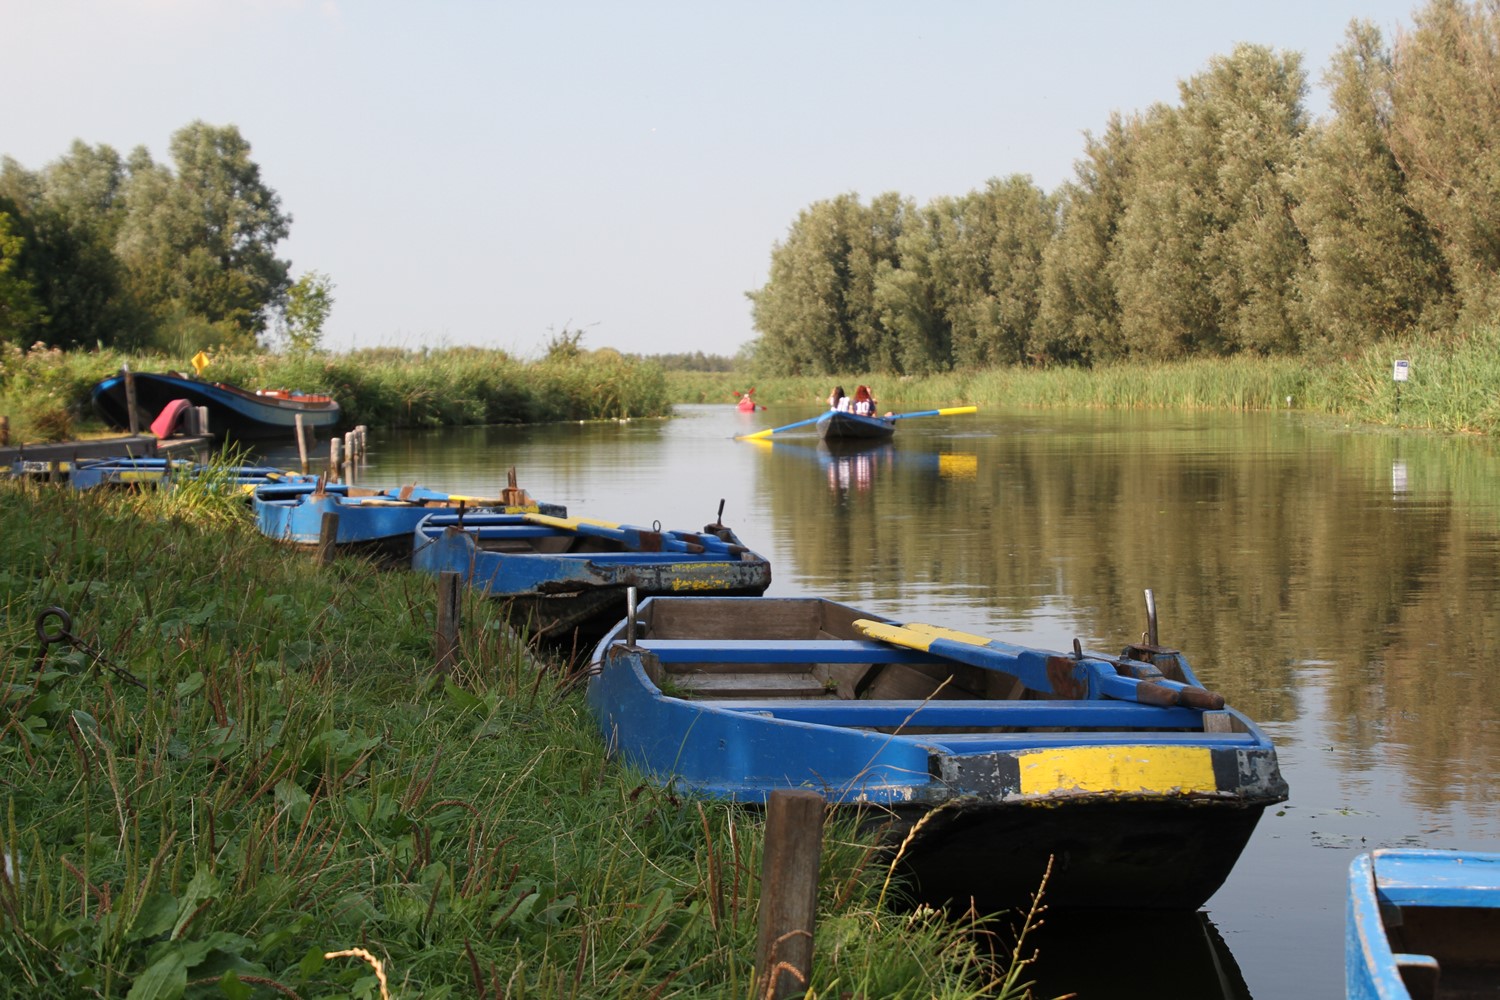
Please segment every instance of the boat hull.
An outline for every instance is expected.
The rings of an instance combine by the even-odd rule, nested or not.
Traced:
[[[429,573],[456,572],[476,591],[505,603],[507,617],[535,638],[592,642],[624,614],[629,588],[643,595],[755,596],[763,593],[771,583],[771,567],[763,557],[745,548],[726,528],[718,534],[599,529],[610,538],[587,534],[590,522],[574,520],[583,531],[560,527],[545,515],[511,517],[481,515],[464,517],[462,525],[450,517],[435,516],[423,520],[414,531],[412,568]],[[684,537],[705,539],[707,544],[680,541]]]
[[[1002,679],[1007,697],[984,697],[992,676],[934,654],[851,636],[858,611],[817,599],[707,600],[669,597],[640,605],[635,643],[628,642],[624,622],[604,637],[595,652],[587,698],[612,753],[677,788],[758,806],[778,788],[813,788],[840,809],[851,810],[893,857],[907,901],[991,912],[1023,904],[1039,887],[1049,859],[1054,863],[1045,899],[1056,908],[1192,910],[1203,904],[1228,876],[1266,807],[1287,797],[1273,747],[1241,713],[1076,697],[1013,697],[1016,678]]]
[[[895,421],[889,418],[864,416],[842,411],[830,411],[817,419],[817,432],[823,441],[878,441],[892,439],[895,429]]]
[[[178,375],[159,373],[136,373],[132,375],[137,408],[144,417],[143,426],[175,400],[184,399],[196,407],[206,407],[209,412],[209,431],[215,437],[247,440],[293,436],[299,414],[305,427],[328,428],[337,424],[341,415],[338,403],[326,397],[289,395],[285,396],[259,394],[222,383],[206,382]],[[116,374],[97,383],[92,392],[92,402],[100,417],[113,427],[126,428],[130,425],[125,376]]]
[[[1347,997],[1351,1000],[1408,1000],[1435,996],[1461,998],[1500,995],[1500,853],[1397,849],[1382,849],[1358,855],[1350,865],[1346,912],[1345,967]]]
[[[403,562],[411,559],[413,534],[418,523],[431,513],[462,508],[473,513],[521,514],[533,512],[565,517],[566,509],[560,505],[532,501],[508,505],[502,500],[465,497],[457,500],[451,494],[418,487],[407,487],[385,490],[352,489],[346,485],[274,484],[257,488],[252,501],[258,529],[265,535],[299,547],[311,547],[320,543],[324,515],[333,514],[337,519],[334,545],[344,550]]]

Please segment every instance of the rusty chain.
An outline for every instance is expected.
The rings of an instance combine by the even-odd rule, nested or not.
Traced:
[[[131,671],[115,664],[101,651],[71,631],[73,623],[70,614],[60,606],[49,606],[40,613],[36,621],[36,634],[42,645],[36,661],[36,670],[40,671],[51,646],[62,642],[91,657],[93,665],[101,664],[113,673],[118,679],[144,690],[150,690]],[[49,630],[48,623],[54,617],[58,622],[56,631]]]

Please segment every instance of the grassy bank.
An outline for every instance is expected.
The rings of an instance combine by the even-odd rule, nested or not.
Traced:
[[[1267,410],[1289,408],[1360,423],[1459,433],[1500,434],[1500,332],[1499,327],[1463,337],[1382,344],[1350,357],[1198,359],[1162,365],[1120,364],[1095,368],[1007,368],[911,378],[852,373],[838,377],[847,390],[861,383],[872,386],[882,408],[901,410],[947,405]],[[503,352],[468,348],[411,351],[385,348],[299,357],[263,353],[216,357],[203,377],[242,385],[329,393],[339,399],[347,426],[420,427],[656,417],[668,414],[672,403],[731,403],[748,388],[763,405],[813,405],[825,399],[835,380],[820,376],[753,379],[737,373],[671,372],[611,350],[571,350],[565,345],[540,361],[521,361]],[[47,441],[103,431],[88,405],[91,386],[128,362],[135,371],[190,370],[187,359],[128,357],[111,352],[22,351],[0,346],[0,415],[9,416],[13,442]],[[1410,361],[1410,379],[1397,390],[1391,374],[1397,357]]]
[[[216,356],[202,377],[250,388],[279,388],[331,394],[340,402],[344,426],[413,427],[542,422],[665,416],[670,408],[664,375],[656,365],[624,357],[613,351],[557,350],[540,361],[519,360],[501,351],[466,348],[411,351],[383,348],[341,354],[296,356],[265,354]],[[56,440],[103,429],[89,408],[91,386],[128,364],[135,371],[192,371],[188,358],[130,357],[113,352],[22,351],[0,345],[0,414],[10,417],[11,437],[18,442]]]
[[[1198,359],[1167,365],[1120,364],[1092,369],[1060,368],[1010,368],[909,378],[851,373],[839,377],[847,391],[862,383],[872,387],[882,408],[898,410],[950,405],[1263,410],[1289,408],[1359,423],[1457,433],[1500,434],[1500,329],[1490,329],[1464,338],[1382,344],[1351,357]],[[752,379],[736,374],[674,372],[667,375],[671,397],[678,402],[734,402],[734,392],[755,387],[755,399],[773,412],[777,404],[814,405],[826,399],[834,380],[824,377]],[[1410,361],[1410,376],[1397,393],[1392,365],[1398,357]]]
[[[528,653],[485,602],[466,598],[462,650],[450,677],[432,676],[433,585],[410,572],[374,573],[353,559],[322,569],[255,533],[241,499],[205,483],[159,492],[80,492],[20,482],[0,482],[0,531],[8,550],[0,575],[0,789],[0,968],[0,995],[76,997],[376,997],[380,984],[356,947],[380,961],[394,997],[752,997],[761,829],[754,813],[674,796],[609,762],[575,685]],[[811,997],[956,997],[1016,995],[996,980],[971,929],[922,913],[894,914],[878,904],[886,871],[847,828],[826,834]],[[37,615],[52,604],[67,609],[82,646],[40,643]]]

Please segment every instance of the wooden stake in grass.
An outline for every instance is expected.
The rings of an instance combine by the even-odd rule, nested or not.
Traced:
[[[460,575],[457,571],[446,570],[439,573],[437,627],[435,641],[436,672],[445,675],[450,671],[457,655],[459,643],[460,609]]]
[[[321,515],[319,538],[316,551],[316,563],[321,566],[327,566],[333,562],[338,533],[339,514],[334,511],[326,511]]]
[[[765,1000],[776,1000],[804,992],[810,976],[825,800],[818,793],[804,789],[781,789],[772,792],[768,798],[756,961],[757,979],[756,996]]]

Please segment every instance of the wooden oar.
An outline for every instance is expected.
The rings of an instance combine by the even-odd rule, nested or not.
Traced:
[[[649,529],[579,517],[562,518],[538,513],[526,513],[521,516],[528,523],[569,531],[578,534],[611,539],[618,541],[630,548],[642,551],[660,551],[693,554],[702,554],[706,548],[703,544],[684,540],[663,532],[656,532]]]
[[[788,430],[815,423],[825,414],[820,415],[779,427],[766,429],[748,434],[736,435],[736,440],[752,440],[762,438]]]
[[[893,413],[884,419],[896,420],[919,417],[969,414],[977,412],[977,406],[966,406],[952,407],[905,413]]]
[[[986,637],[926,624],[893,625],[860,618],[853,623],[866,636],[907,648],[921,650],[966,664],[1010,674],[1030,688],[1041,693],[1057,693],[1057,684],[1082,687],[1088,699],[1109,698],[1155,705],[1177,705],[1206,710],[1222,709],[1224,698],[1201,688],[1169,680],[1148,664],[1140,664],[1130,676],[1120,675],[1112,661],[1080,655],[1069,656],[1010,644]]]

